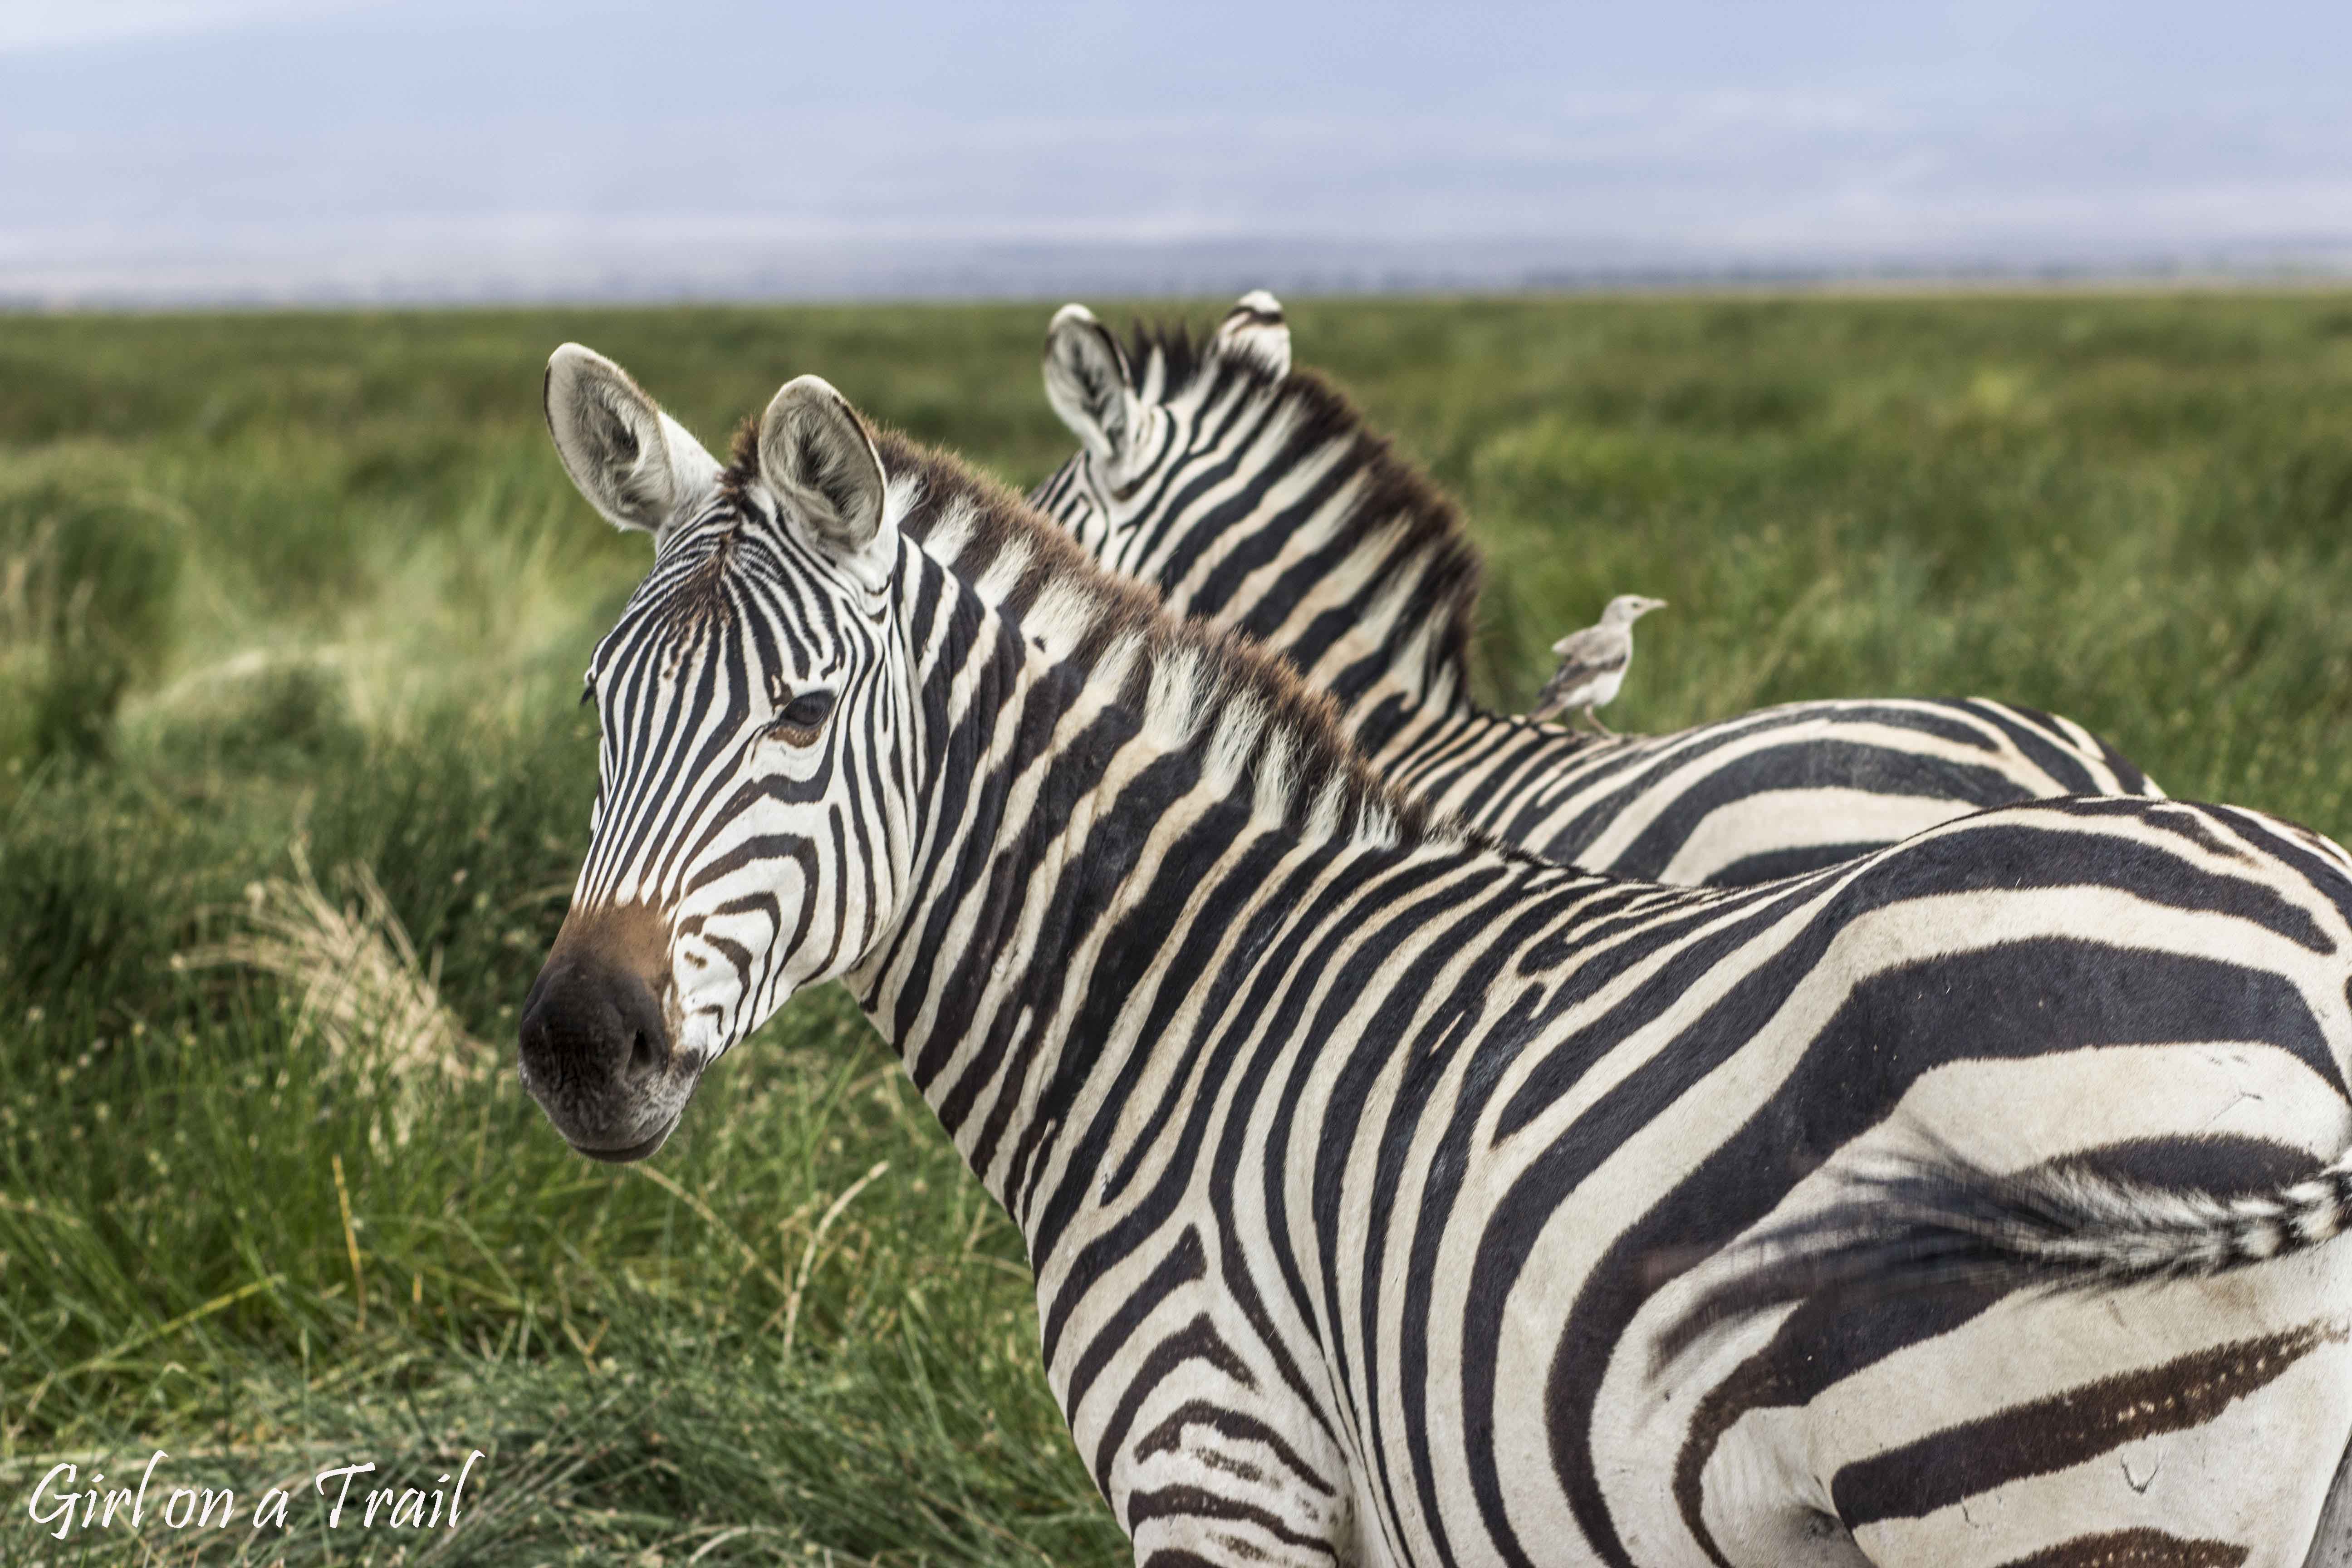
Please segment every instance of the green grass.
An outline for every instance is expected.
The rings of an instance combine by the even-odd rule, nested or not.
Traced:
[[[620,359],[714,447],[788,375],[819,371],[871,413],[1030,483],[1068,449],[1036,380],[1043,308],[0,319],[0,1560],[218,1562],[1118,1562],[1123,1553],[1043,1387],[1020,1247],[839,996],[805,998],[730,1060],[652,1167],[615,1173],[571,1157],[516,1089],[509,1058],[515,1009],[561,917],[593,793],[593,733],[573,700],[587,653],[646,559],[572,497],[540,427],[539,370],[555,342],[577,337]],[[1544,644],[1621,590],[1664,595],[1613,722],[1658,730],[1801,696],[1989,693],[2067,712],[2105,733],[2176,793],[2257,804],[2339,834],[2351,830],[2352,297],[2315,295],[1292,303],[1299,359],[1331,372],[1470,508],[1491,566],[1479,658],[1490,695],[1516,705],[1541,681]],[[163,1484],[236,1487],[238,1529],[91,1532],[49,1542],[22,1512],[32,1485],[59,1458],[131,1476],[158,1446]],[[262,1489],[357,1459],[422,1488],[479,1447],[466,1530],[429,1540],[323,1525],[306,1489],[283,1536],[244,1529]],[[307,864],[357,944],[257,971],[201,961],[298,900]],[[361,952],[393,979],[340,992]]]

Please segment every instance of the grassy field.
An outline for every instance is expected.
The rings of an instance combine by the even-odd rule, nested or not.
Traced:
[[[562,913],[593,787],[593,721],[573,705],[586,654],[647,559],[572,496],[540,425],[540,366],[565,337],[616,356],[713,447],[792,374],[823,373],[871,414],[1031,483],[1068,449],[1036,374],[1042,307],[0,320],[0,1562],[1111,1563],[1123,1553],[1042,1384],[1021,1249],[858,1019],[834,994],[803,999],[714,1076],[679,1138],[651,1165],[613,1172],[570,1156],[513,1081],[515,1011]],[[1986,693],[2068,712],[2106,735],[2175,793],[2252,804],[2351,833],[2352,297],[2315,295],[1293,303],[1299,360],[1332,372],[1468,506],[1490,563],[1480,657],[1490,695],[1518,703],[1542,680],[1542,646],[1621,590],[1666,596],[1612,722],[1659,730],[1801,696]],[[426,1492],[479,1447],[461,1531],[330,1528],[308,1478],[356,1461]],[[26,1500],[59,1458],[122,1486],[163,1447],[146,1526],[42,1534]],[[171,1531],[154,1518],[167,1486],[235,1488],[236,1527]],[[287,1531],[246,1527],[265,1488],[297,1488]]]

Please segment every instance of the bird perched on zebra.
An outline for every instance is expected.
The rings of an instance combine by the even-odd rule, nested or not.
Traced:
[[[1126,349],[1083,305],[1064,306],[1052,321],[1044,362],[1047,396],[1080,447],[1030,498],[1109,569],[1149,586],[1173,613],[1251,637],[1337,701],[1349,739],[1392,784],[1496,837],[1557,861],[1661,881],[1738,886],[1839,862],[1975,810],[2022,800],[2077,795],[2162,795],[2137,766],[2078,722],[1993,700],[1849,700],[1784,704],[1670,734],[1626,737],[1604,749],[1570,731],[1485,710],[1471,698],[1469,653],[1480,565],[1457,510],[1324,379],[1295,368],[1280,303],[1262,289],[1245,297],[1204,341],[1179,328],[1138,330]]]
[[[1599,719],[1596,710],[1612,700],[1621,689],[1633,655],[1633,626],[1643,615],[1665,606],[1665,601],[1637,595],[1620,595],[1610,600],[1598,624],[1567,635],[1551,645],[1559,665],[1526,718],[1538,723],[1566,713],[1580,713],[1600,735],[1613,734]]]
[[[951,458],[872,429],[824,382],[788,383],[722,467],[608,361],[567,346],[550,363],[545,412],[564,467],[607,519],[654,536],[653,563],[589,663],[602,739],[590,840],[570,908],[519,1024],[522,1081],[565,1139],[598,1160],[640,1160],[661,1147],[715,1062],[802,989],[837,979],[893,1052],[977,1178],[1019,1225],[1035,1274],[1044,1371],[1081,1455],[1145,1568],[1496,1565],[2300,1563],[2352,1436],[2352,856],[2258,813],[2165,801],[2084,797],[1990,809],[1840,867],[1749,889],[1638,885],[1528,858],[1393,791],[1347,747],[1328,704],[1281,664],[1098,572],[1065,532]],[[1949,1151],[2007,1186],[1946,1173],[1854,1217],[1856,1182],[1919,1151]],[[1942,1258],[1967,1266],[1879,1304],[1873,1282]]]

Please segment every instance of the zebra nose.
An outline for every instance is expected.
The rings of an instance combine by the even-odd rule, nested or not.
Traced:
[[[630,971],[578,950],[551,956],[526,999],[520,1027],[520,1059],[525,1084],[569,1141],[589,1152],[616,1152],[641,1141],[639,1125],[647,1093],[664,1080],[671,1061],[670,1043],[660,1006],[644,979]]]

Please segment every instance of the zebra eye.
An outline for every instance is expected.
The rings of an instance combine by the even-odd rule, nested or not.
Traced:
[[[798,694],[782,709],[774,727],[779,730],[803,731],[813,731],[821,725],[832,711],[835,700],[834,693],[822,689],[814,689]]]

